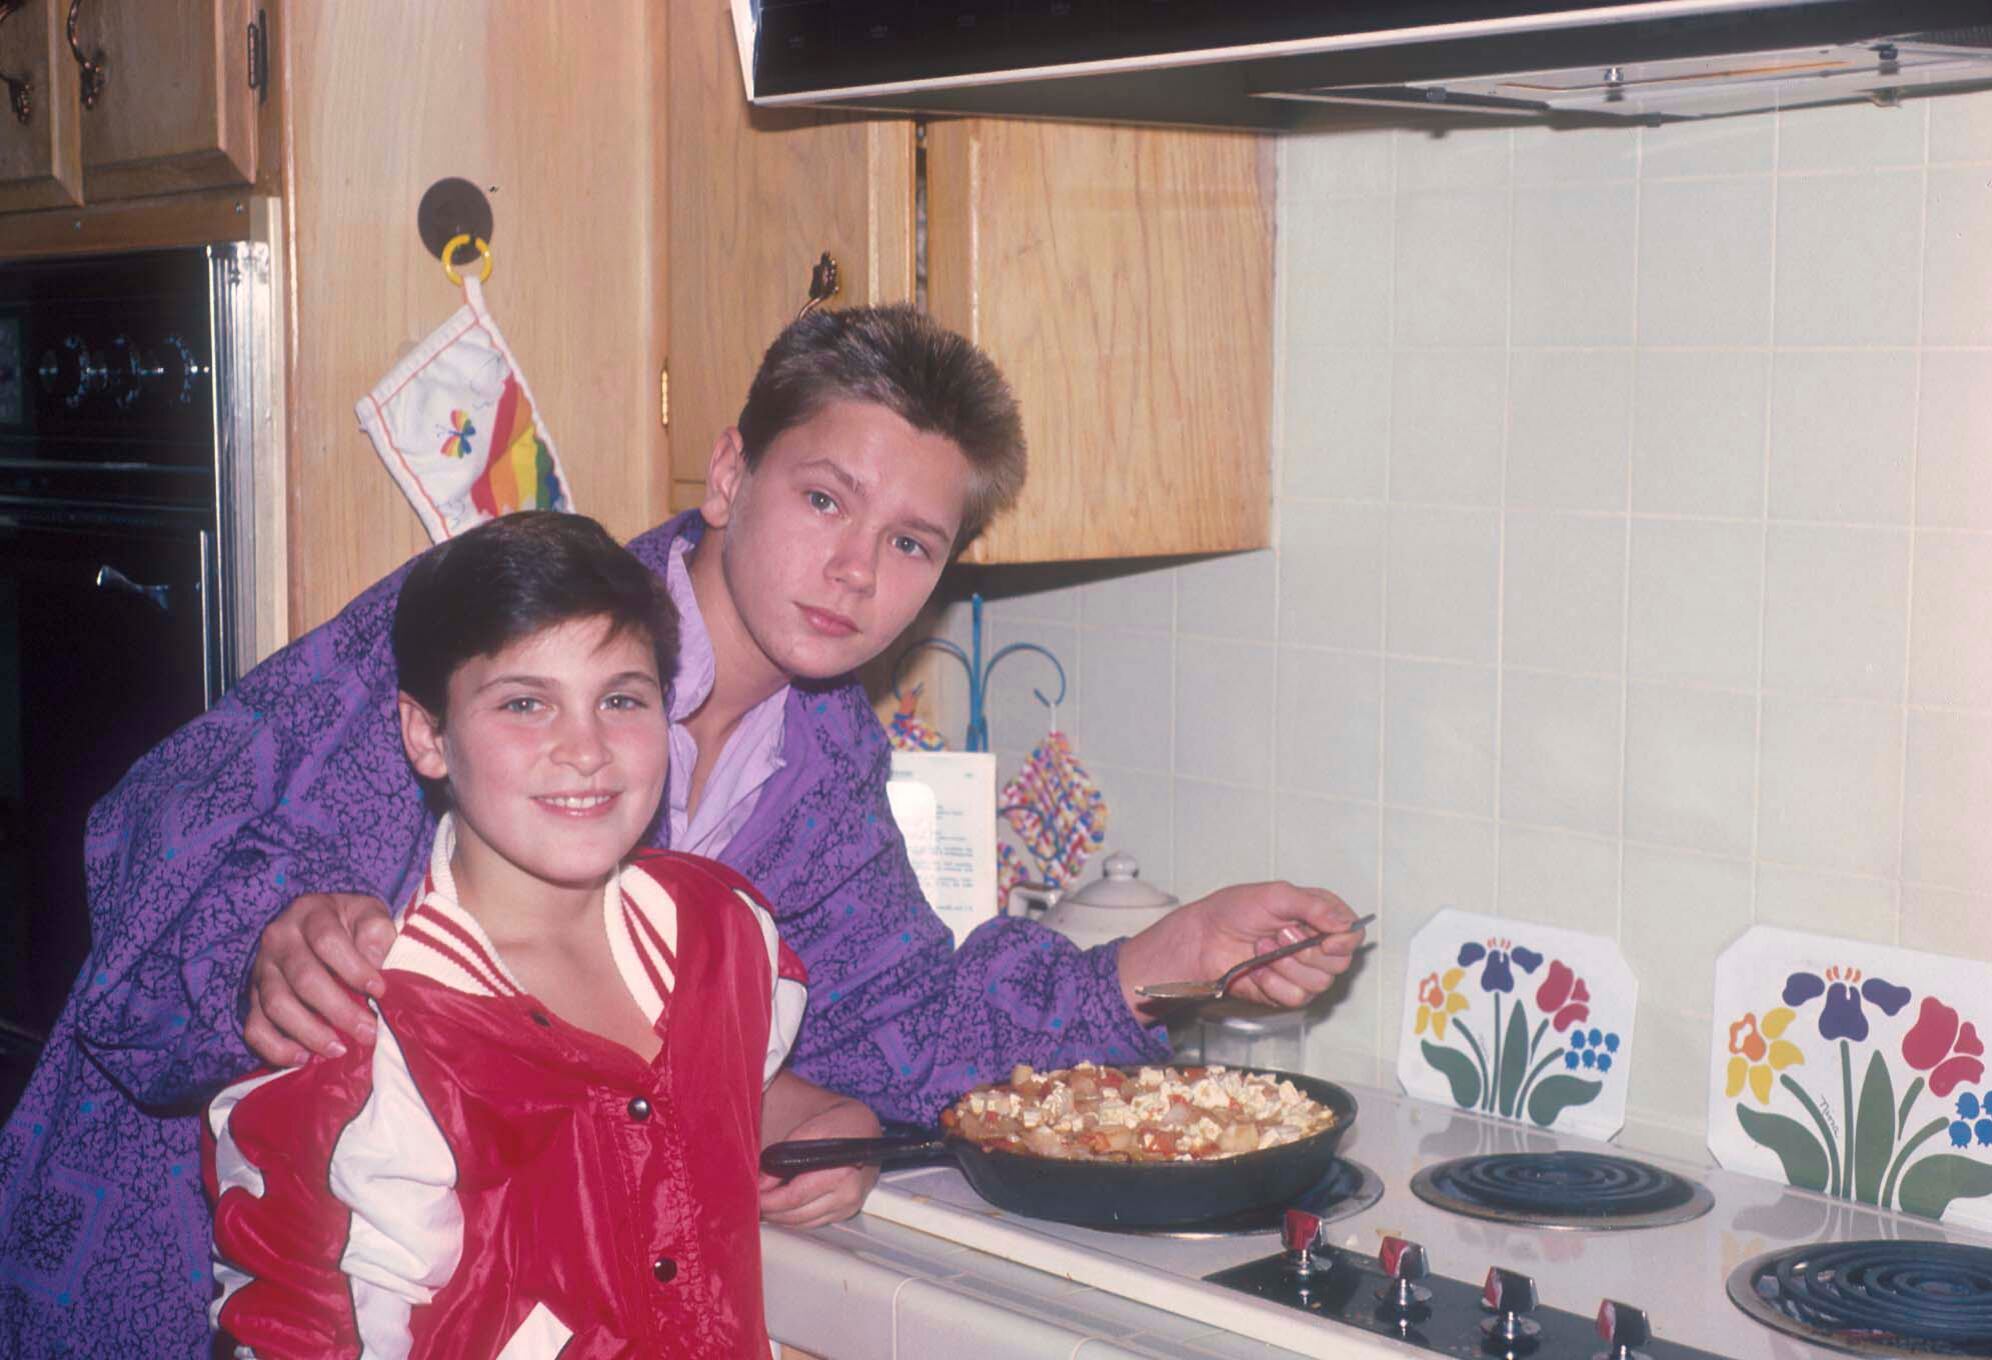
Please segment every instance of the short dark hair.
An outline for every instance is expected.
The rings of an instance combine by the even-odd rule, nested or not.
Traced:
[[[656,654],[660,682],[667,690],[674,675],[678,644],[677,614],[660,579],[591,518],[573,513],[533,510],[510,514],[479,525],[429,550],[410,570],[399,593],[391,634],[400,690],[417,700],[440,725],[445,722],[449,680],[462,665],[552,627],[590,617],[607,619],[611,638],[634,634],[650,642]]]
[[[778,436],[810,419],[832,401],[851,400],[884,406],[919,431],[939,434],[958,446],[970,465],[973,476],[955,549],[972,541],[995,515],[1014,502],[1024,482],[1027,462],[1026,442],[1017,403],[997,364],[971,342],[907,304],[896,305],[813,311],[790,324],[766,351],[738,421],[746,464],[751,469]]]

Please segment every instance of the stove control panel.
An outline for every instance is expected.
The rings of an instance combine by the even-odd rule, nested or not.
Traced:
[[[1542,1305],[1533,1278],[1495,1265],[1478,1286],[1431,1273],[1423,1247],[1401,1238],[1386,1238],[1377,1257],[1367,1257],[1326,1243],[1320,1224],[1308,1214],[1290,1211],[1283,1233],[1284,1253],[1210,1275],[1211,1282],[1320,1316],[1325,1320],[1404,1342],[1438,1354],[1477,1360],[1726,1360],[1714,1353],[1656,1338],[1646,1313],[1630,1303],[1604,1299],[1592,1317]]]

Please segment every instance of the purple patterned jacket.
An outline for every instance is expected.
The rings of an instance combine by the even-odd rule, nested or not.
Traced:
[[[389,630],[401,572],[370,588],[337,617],[255,668],[220,704],[151,751],[92,812],[85,847],[94,946],[23,1100],[0,1134],[0,1355],[205,1356],[210,1289],[208,1208],[199,1185],[195,1111],[209,1092],[255,1065],[241,1040],[238,1007],[247,967],[265,924],[301,893],[349,891],[397,902],[419,882],[434,829],[399,744]],[[884,796],[890,750],[859,686],[849,682],[793,687],[786,709],[781,768],[721,858],[750,877],[775,906],[784,938],[810,969],[810,1007],[791,1057],[802,1076],[866,1100],[886,1118],[927,1119],[956,1094],[1020,1061],[1055,1066],[1086,1056],[1134,1062],[1166,1055],[1165,1040],[1140,1026],[1121,1001],[1114,944],[1085,952],[1036,925],[1002,919],[979,928],[958,948],[920,893]],[[692,513],[637,538],[630,548],[662,577],[672,537],[703,529]]]

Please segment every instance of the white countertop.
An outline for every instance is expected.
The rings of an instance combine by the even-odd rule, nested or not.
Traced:
[[[773,1337],[827,1360],[1115,1360],[1138,1356],[1174,1360],[1299,1360],[1299,1353],[1240,1336],[1224,1328],[1145,1305],[920,1232],[865,1212],[849,1222],[806,1232],[765,1226],[762,1235],[768,1323]],[[1247,1254],[1266,1255],[1265,1239],[1254,1238]]]
[[[1202,1276],[1279,1251],[1275,1233],[1187,1240],[1101,1232],[1007,1214],[980,1199],[951,1164],[892,1173],[882,1179],[861,1215],[845,1224],[805,1233],[767,1227],[763,1234],[770,1328],[776,1337],[830,1360],[1005,1357],[1280,1357],[1303,1354],[1354,1360],[1408,1360],[1428,1353],[1206,1283]],[[1698,1180],[1714,1193],[1715,1209],[1694,1222],[1644,1230],[1554,1232],[1458,1218],[1417,1200],[1407,1187],[1415,1169],[1462,1153],[1577,1148],[1606,1152],[1618,1150],[1357,1086],[1362,1111],[1343,1152],[1381,1177],[1383,1201],[1334,1224],[1335,1244],[1369,1255],[1386,1232],[1424,1242],[1437,1273],[1476,1283],[1491,1263],[1522,1270],[1538,1279],[1544,1303],[1589,1317],[1602,1298],[1621,1299],[1651,1310],[1659,1336],[1743,1360],[1831,1360],[1825,1349],[1779,1337],[1738,1312],[1723,1290],[1730,1269],[1761,1251],[1812,1241],[1879,1237],[1942,1238],[1988,1244],[1979,1234],[1835,1201],[1735,1173],[1635,1153]]]

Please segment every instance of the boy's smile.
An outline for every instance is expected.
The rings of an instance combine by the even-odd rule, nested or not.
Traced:
[[[715,451],[702,513],[721,539],[719,567],[725,590],[700,593],[700,607],[717,648],[738,648],[740,668],[753,672],[769,692],[795,678],[824,679],[847,673],[879,654],[910,623],[933,591],[960,527],[972,474],[967,458],[946,436],[917,430],[885,406],[848,400],[833,402],[775,439],[750,471],[732,430]]]
[[[543,898],[548,887],[576,892],[578,905],[599,907],[600,887],[642,837],[658,809],[668,759],[667,728],[654,651],[647,637],[631,632],[607,638],[607,621],[588,617],[554,626],[459,667],[450,677],[446,717],[440,730],[412,699],[402,698],[404,736],[414,768],[425,777],[448,779],[458,838],[454,868],[465,901],[477,901],[483,911]]]

